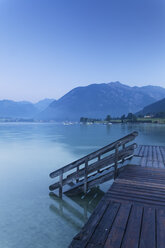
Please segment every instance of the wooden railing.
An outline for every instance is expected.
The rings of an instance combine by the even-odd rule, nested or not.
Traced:
[[[49,174],[51,178],[59,177],[59,181],[51,185],[50,185],[49,189],[52,191],[59,188],[59,196],[62,197],[63,190],[63,186],[67,184],[75,183],[73,185],[83,183],[84,193],[86,193],[88,189],[88,181],[90,177],[97,174],[102,172],[106,169],[112,167],[114,168],[113,173],[115,179],[118,173],[118,163],[124,162],[127,159],[133,156],[134,150],[136,146],[136,143],[130,145],[126,145],[130,142],[133,141],[138,134],[136,131],[104,147],[81,158],[55,171]],[[65,179],[64,177],[65,174]]]

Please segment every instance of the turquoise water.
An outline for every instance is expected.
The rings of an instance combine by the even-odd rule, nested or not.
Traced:
[[[50,172],[60,167],[121,137],[135,130],[139,132],[137,143],[142,144],[165,145],[165,125],[151,124],[140,124],[136,125],[126,124],[115,124],[110,126],[100,125],[74,125],[66,126],[59,124],[36,124],[6,123],[0,125],[0,223],[0,248],[37,248],[41,247],[56,248],[65,248],[71,242],[72,238],[81,228],[91,213],[109,185],[106,184],[94,189],[89,196],[84,199],[81,197],[67,198],[66,195],[62,201],[49,195],[48,187],[53,181],[48,176]]]

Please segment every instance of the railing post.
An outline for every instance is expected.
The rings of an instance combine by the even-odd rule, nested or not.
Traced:
[[[118,165],[118,144],[119,146],[118,142],[115,147],[115,158],[114,171],[114,178],[115,180],[118,175],[118,167],[117,169]]]
[[[79,166],[77,166],[77,173],[76,178],[77,176],[76,183],[80,182],[79,181]]]
[[[86,160],[85,163],[85,168],[84,173],[85,171],[84,178],[84,192],[86,195],[87,191],[87,182],[88,168],[88,160]]]
[[[126,146],[125,142],[122,146],[123,151],[125,148],[125,144]],[[124,163],[124,161],[126,160],[122,159],[122,163]]]
[[[59,197],[62,198],[63,190],[63,173],[61,173],[61,175],[59,177]]]
[[[98,156],[98,161],[100,161],[100,153]],[[100,169],[99,168],[97,172],[100,173]]]

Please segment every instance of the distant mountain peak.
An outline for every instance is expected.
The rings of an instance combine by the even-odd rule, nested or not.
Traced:
[[[113,87],[122,88],[120,87],[129,88],[133,88],[129,86],[122,83],[118,81],[114,81],[116,82],[112,82],[108,83],[109,86]]]
[[[139,111],[144,107],[149,104],[153,103],[165,97],[165,89],[153,85],[153,88],[133,87],[123,84],[118,81],[115,82],[98,84],[93,84],[86,86],[81,87],[77,87],[73,89],[58,100],[51,103],[46,110],[40,113],[38,117],[39,119],[60,121],[67,120],[74,120],[79,121],[80,117],[99,118],[105,118],[105,116],[109,114],[113,117],[119,117],[124,114],[128,114],[130,112],[135,113]]]
[[[112,85],[119,85],[120,86],[125,84],[120,83],[122,82],[116,81],[114,82],[110,82],[107,84]]]

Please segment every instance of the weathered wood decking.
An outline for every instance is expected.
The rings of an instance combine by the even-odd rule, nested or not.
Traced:
[[[140,157],[140,160],[138,164],[145,167],[148,166],[146,167],[164,168],[165,166],[165,147],[163,146],[154,146],[144,145],[140,145],[139,144],[138,149],[135,150],[134,156]]]
[[[131,164],[123,167],[115,181],[99,203],[91,216],[79,234],[75,236],[69,247],[72,248],[147,248],[165,248],[165,165],[165,147],[155,146],[139,146],[134,155],[140,159],[135,164]]]

